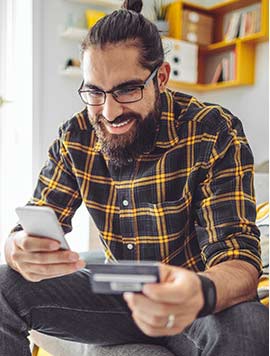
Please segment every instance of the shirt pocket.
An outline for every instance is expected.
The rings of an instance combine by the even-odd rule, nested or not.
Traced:
[[[191,195],[188,194],[175,201],[167,201],[153,204],[151,203],[145,203],[143,209],[144,213],[138,224],[140,244],[140,254],[141,259],[147,259],[168,262],[170,256],[174,253],[180,252],[184,245],[184,236],[187,236],[189,228],[191,204]]]

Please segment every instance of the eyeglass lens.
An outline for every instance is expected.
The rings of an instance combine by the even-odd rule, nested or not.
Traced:
[[[120,103],[127,103],[134,102],[138,101],[142,99],[142,88],[140,87],[134,87],[132,88],[127,88],[120,90],[113,91],[112,94],[115,100]],[[105,103],[106,93],[102,92],[89,90],[90,91],[81,91],[80,94],[84,102],[90,105],[101,105]]]

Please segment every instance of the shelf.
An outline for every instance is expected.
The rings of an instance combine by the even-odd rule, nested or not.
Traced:
[[[114,9],[120,9],[123,3],[123,1],[121,0],[67,0],[67,1],[75,3],[87,4],[105,8]]]
[[[71,27],[68,27],[61,35],[61,37],[66,39],[79,41],[83,40],[86,36],[88,32],[88,30],[87,29]]]
[[[257,43],[267,41],[268,37],[269,20],[268,16],[269,10],[269,0],[227,0],[207,7],[197,3],[192,3],[192,0],[178,0],[172,2],[168,8],[166,19],[169,23],[169,37],[179,40],[183,39],[182,19],[185,10],[189,10],[201,14],[207,15],[212,17],[214,24],[214,30],[213,43],[206,46],[199,45],[198,66],[197,70],[199,84],[186,83],[175,81],[170,81],[169,85],[175,89],[186,89],[199,92],[236,87],[250,85],[254,84],[255,78],[255,51]],[[244,9],[250,6],[259,3],[261,7],[260,14],[260,31],[255,33],[249,34],[244,37],[224,41],[224,28],[225,22],[230,15],[235,11]],[[227,53],[232,51],[235,53],[235,79],[230,81],[214,83],[208,83],[208,76],[206,79],[208,61],[212,58],[218,58],[224,51],[225,57]]]
[[[80,68],[78,67],[69,67],[65,69],[64,69],[61,70],[60,73],[62,76],[73,78],[82,78],[82,72]]]
[[[211,6],[206,6],[200,5],[191,1],[184,0],[183,2],[182,2],[185,7],[196,10],[200,10],[209,14],[218,14],[230,12],[238,9],[243,7],[247,7],[248,6],[260,2],[257,0],[226,0],[224,1]]]
[[[213,43],[207,46],[203,46],[199,49],[202,51],[211,51],[224,48],[228,48],[228,47],[236,45],[237,43],[244,42],[256,43],[265,41],[267,38],[263,33],[259,32],[248,35],[242,38],[235,38],[229,41],[224,41]]]
[[[214,90],[229,88],[242,86],[245,85],[252,85],[250,84],[244,84],[238,81],[234,80],[235,81],[218,82],[220,83],[210,84],[193,84],[184,82],[170,81],[169,80],[168,86],[169,88],[178,90],[181,89],[187,89],[196,92],[204,92]]]

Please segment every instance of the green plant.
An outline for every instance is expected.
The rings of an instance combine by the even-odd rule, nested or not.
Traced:
[[[164,20],[166,19],[166,15],[168,6],[168,4],[165,4],[164,0],[155,0],[154,5],[154,9],[156,20]]]

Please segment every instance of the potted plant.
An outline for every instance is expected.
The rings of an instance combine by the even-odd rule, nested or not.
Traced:
[[[168,32],[169,28],[168,23],[166,20],[167,9],[169,5],[168,6],[168,2],[167,5],[164,0],[155,0],[154,2],[154,6],[155,20],[154,22],[158,28],[159,32],[163,35],[168,35]]]

